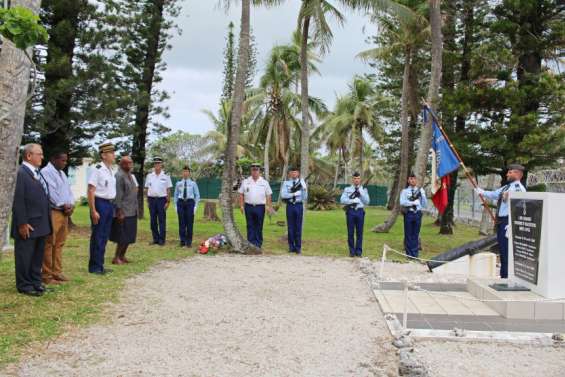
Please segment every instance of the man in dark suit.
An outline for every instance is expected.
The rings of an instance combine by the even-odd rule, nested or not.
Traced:
[[[43,152],[41,146],[37,144],[26,144],[23,150],[23,163],[18,170],[12,211],[12,229],[11,234],[14,239],[16,286],[19,293],[32,296],[42,296],[46,289],[41,280],[41,270],[44,253],[46,237],[51,233],[52,229],[50,215],[48,185],[39,170],[43,159]]]

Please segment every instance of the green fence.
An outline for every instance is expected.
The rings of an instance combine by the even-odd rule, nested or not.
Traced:
[[[206,178],[202,179],[198,179],[197,182],[202,200],[203,199],[218,199],[221,188],[221,179],[217,178]],[[370,186],[366,186],[370,197],[370,206],[386,206],[388,201],[387,188],[386,186],[369,185]],[[280,193],[280,182],[271,183],[271,188],[273,192],[273,201],[277,201]],[[341,190],[349,185],[343,184],[339,184],[338,187]],[[180,179],[172,177],[173,185]],[[339,196],[337,196],[335,201],[339,202]]]

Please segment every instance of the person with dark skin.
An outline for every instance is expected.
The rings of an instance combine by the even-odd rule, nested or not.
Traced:
[[[117,244],[116,248],[115,257],[111,263],[119,265],[130,262],[125,256],[129,245],[136,242],[137,228],[138,206],[137,195],[138,183],[135,177],[132,173],[133,167],[133,161],[130,156],[121,156],[119,164],[119,169],[116,175],[116,200],[115,198],[116,214],[112,226],[112,230],[109,239]]]
[[[68,156],[66,152],[55,152],[52,157],[51,160],[41,171],[42,176],[44,177],[48,185],[50,196],[51,219],[53,227],[53,233],[47,237],[45,248],[42,272],[42,279],[44,284],[59,284],[70,280],[62,273],[62,251],[69,232],[69,221],[74,209],[75,200],[67,176],[64,171],[67,165],[68,160]]]

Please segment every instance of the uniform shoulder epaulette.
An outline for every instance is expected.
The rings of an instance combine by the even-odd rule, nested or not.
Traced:
[[[520,183],[515,183],[515,187],[518,188],[520,188]]]
[[[95,167],[97,168],[95,169],[100,169],[102,167],[101,164],[97,164]]]

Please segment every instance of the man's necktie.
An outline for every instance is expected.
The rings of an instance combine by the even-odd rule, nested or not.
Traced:
[[[42,175],[41,174],[39,169],[36,169],[35,171],[37,179],[38,179],[42,186],[46,195],[48,195],[48,190],[47,185]]]
[[[187,192],[187,182],[185,179],[184,184],[183,195],[183,199],[186,200],[188,195]]]

